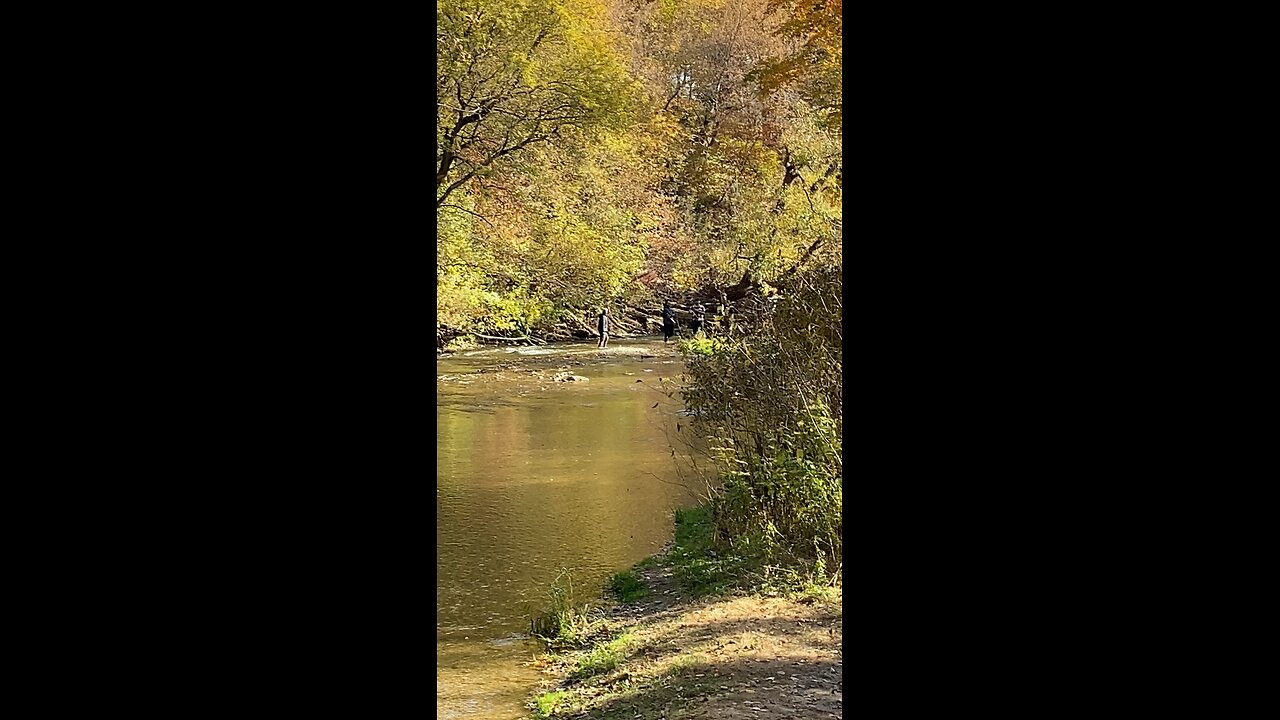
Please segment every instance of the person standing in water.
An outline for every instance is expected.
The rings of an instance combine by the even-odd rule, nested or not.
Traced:
[[[691,324],[691,331],[696,337],[696,335],[702,327],[705,317],[705,307],[700,301],[694,310],[694,315]]]
[[[598,318],[598,329],[600,337],[598,348],[601,349],[606,348],[609,336],[610,323],[606,308],[602,308]]]
[[[675,332],[675,313],[671,308],[669,302],[664,302],[662,313],[662,323],[664,338],[664,343],[669,341]]]

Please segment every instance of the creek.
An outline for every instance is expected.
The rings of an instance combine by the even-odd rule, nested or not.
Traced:
[[[437,719],[512,720],[531,716],[523,704],[540,677],[528,663],[540,650],[527,636],[530,615],[546,605],[548,588],[563,568],[570,572],[577,598],[596,600],[611,574],[661,550],[672,534],[672,509],[696,503],[696,488],[688,473],[688,452],[678,451],[689,429],[681,426],[679,392],[674,392],[683,366],[672,344],[645,337],[614,341],[601,353],[593,342],[556,344],[541,347],[487,349],[437,358]],[[554,380],[565,373],[588,380]]]

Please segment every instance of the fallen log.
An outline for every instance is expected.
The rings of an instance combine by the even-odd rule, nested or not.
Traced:
[[[504,337],[490,336],[472,332],[470,334],[478,338],[489,340],[502,341],[515,341],[513,342],[525,341],[532,342],[531,338],[527,335],[512,338]]]

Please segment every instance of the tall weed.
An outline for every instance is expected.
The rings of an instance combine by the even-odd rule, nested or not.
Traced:
[[[530,634],[540,639],[551,647],[569,647],[580,646],[588,642],[592,628],[589,616],[590,608],[588,604],[578,602],[575,597],[572,577],[568,570],[562,569],[548,590],[549,606],[531,619]]]
[[[818,266],[795,278],[777,300],[756,299],[745,319],[743,332],[685,348],[687,382],[682,394],[699,432],[709,441],[721,478],[710,504],[715,541],[754,558],[765,568],[800,567],[810,579],[839,577],[842,546],[842,285],[839,265]]]

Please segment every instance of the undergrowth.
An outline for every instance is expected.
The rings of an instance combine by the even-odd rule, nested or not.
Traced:
[[[735,590],[805,600],[824,600],[836,596],[832,577],[815,566],[802,564],[787,566],[770,564],[771,554],[761,551],[754,551],[748,538],[735,543],[717,540],[716,524],[713,520],[715,508],[708,504],[675,511],[675,543],[668,557],[675,577],[683,592],[693,597],[723,594]]]
[[[578,601],[575,597],[572,576],[567,570],[562,569],[548,590],[549,606],[531,619],[530,634],[540,639],[550,647],[579,647],[591,642],[592,622],[589,615],[591,608],[587,603]]]
[[[732,567],[741,581],[773,592],[792,592],[802,587],[839,584],[842,570],[842,283],[839,264],[815,264],[792,278],[775,304],[755,309],[748,330],[713,342],[683,343],[688,380],[681,392],[697,433],[707,440],[718,469],[718,479],[703,515],[678,517],[677,536],[681,520],[702,539],[688,542],[676,560],[684,579],[697,588],[718,588]]]
[[[584,678],[613,671],[625,658],[627,648],[633,640],[633,636],[628,633],[606,643],[597,646],[577,661],[571,676],[577,678]]]
[[[621,571],[612,577],[609,584],[609,589],[620,602],[627,603],[634,602],[648,595],[648,589],[634,571]]]
[[[743,569],[743,559],[735,554],[724,552],[716,547],[710,506],[704,506],[675,510],[675,534],[674,545],[669,556],[675,578],[685,592],[694,597],[723,593],[736,584]]]
[[[536,717],[540,720],[551,717],[554,712],[556,707],[561,701],[567,697],[568,693],[561,691],[555,691],[542,694],[535,699],[535,709]]]

